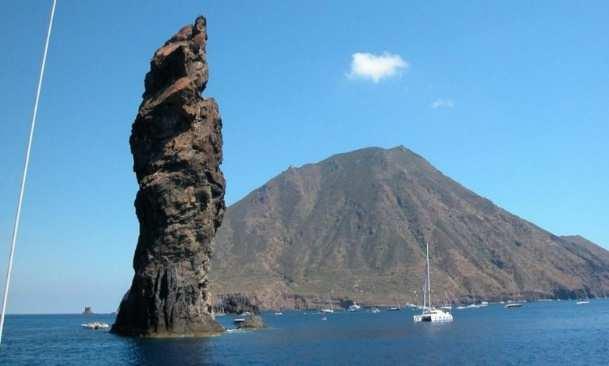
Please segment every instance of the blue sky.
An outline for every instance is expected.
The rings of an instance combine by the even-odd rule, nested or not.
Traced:
[[[609,248],[609,157],[607,141],[609,134],[609,3],[601,1],[478,2],[390,1],[358,2],[106,1],[59,0],[36,132],[8,312],[79,312],[85,304],[99,311],[113,311],[132,280],[131,261],[139,230],[132,203],[137,189],[128,142],[130,128],[143,93],[143,80],[152,52],[181,27],[201,13],[208,17],[210,80],[205,95],[217,98],[224,121],[224,171],[228,182],[227,201],[233,203],[291,165],[296,166],[360,147],[403,145],[419,153],[447,175],[512,212],[558,234],[580,234]],[[1,111],[0,148],[2,175],[0,182],[0,270],[4,272],[33,97],[45,33],[50,2],[29,0],[3,4],[0,25],[3,54],[0,58]]]

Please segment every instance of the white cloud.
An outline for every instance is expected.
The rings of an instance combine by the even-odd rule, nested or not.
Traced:
[[[455,104],[453,100],[451,99],[445,99],[439,98],[441,99],[437,99],[431,103],[431,108],[435,109],[444,108],[453,108]]]
[[[356,78],[369,79],[376,83],[383,79],[396,75],[402,70],[407,70],[409,67],[409,63],[398,55],[396,55],[386,52],[380,55],[377,55],[369,53],[361,53],[359,52],[352,55],[351,69],[348,75],[351,78]]]

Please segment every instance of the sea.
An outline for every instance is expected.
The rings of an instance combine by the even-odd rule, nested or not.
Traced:
[[[454,322],[444,324],[414,323],[411,317],[418,311],[412,308],[374,313],[367,310],[329,314],[299,311],[285,311],[282,316],[270,312],[262,314],[268,328],[255,331],[235,331],[231,315],[217,318],[229,330],[225,335],[196,339],[137,339],[120,337],[103,330],[91,330],[81,327],[82,323],[94,321],[113,322],[114,315],[9,315],[6,320],[5,333],[0,350],[0,365],[322,365],[609,365],[609,300],[602,299],[578,306],[575,301],[531,302],[518,309],[506,309],[502,304],[491,304],[485,308],[453,310]]]

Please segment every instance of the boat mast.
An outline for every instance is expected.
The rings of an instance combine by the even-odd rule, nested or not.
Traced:
[[[430,271],[429,252],[429,246],[427,241],[426,244],[426,254],[427,274],[427,282],[428,298],[429,308],[433,307],[432,306],[431,301],[431,290],[430,275]]]
[[[422,288],[423,292],[423,309],[426,309],[427,307],[427,296],[426,298],[427,292],[427,284],[425,280]]]

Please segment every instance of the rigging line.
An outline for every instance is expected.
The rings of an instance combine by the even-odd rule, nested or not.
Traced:
[[[428,296],[428,305],[430,309],[432,307],[431,296],[431,284],[430,271],[429,252],[429,245],[427,241],[426,244],[426,256],[427,272],[427,276]]]
[[[14,256],[20,221],[21,212],[29,164],[31,149],[35,127],[42,84],[51,34],[56,5],[56,0],[53,0],[51,8],[49,23],[38,82],[31,123],[23,170],[17,207],[11,242],[11,246],[9,258],[3,297],[2,310],[0,314],[0,345],[1,343],[6,309],[12,272]]]

